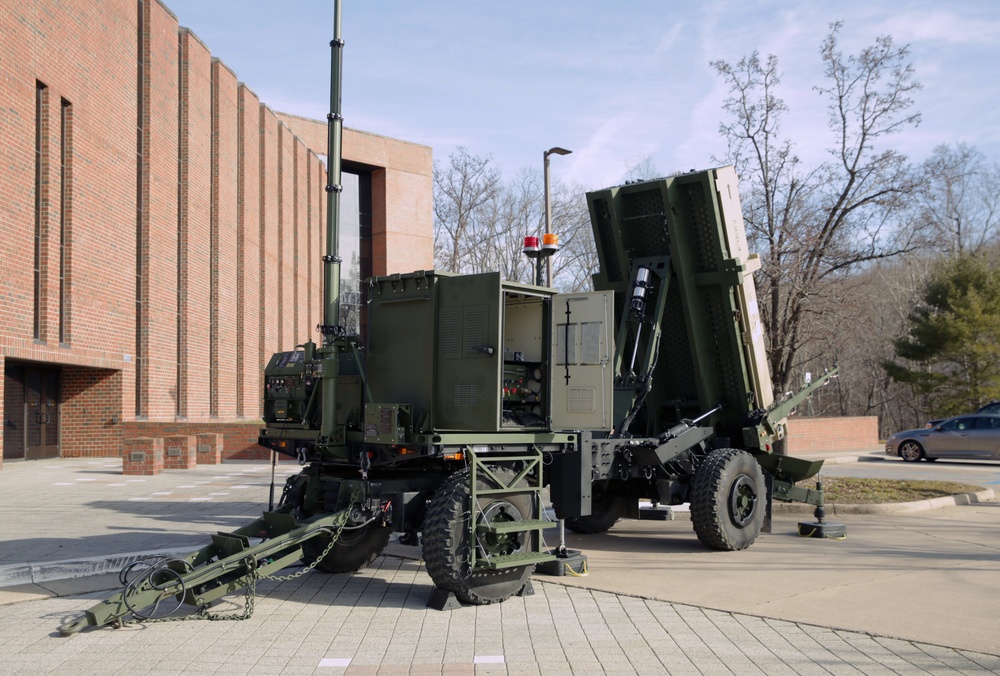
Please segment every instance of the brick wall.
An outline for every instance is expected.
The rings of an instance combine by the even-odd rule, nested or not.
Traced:
[[[218,60],[214,60],[212,66],[213,79],[212,132],[213,140],[211,270],[211,366],[213,375],[210,390],[213,400],[210,408],[213,416],[228,419],[235,419],[237,387],[235,348],[237,341],[237,282],[238,210],[237,205],[239,182],[239,115],[238,86],[236,76]]]
[[[277,155],[278,167],[277,180],[278,250],[279,261],[278,294],[278,345],[287,345],[295,332],[294,327],[295,310],[294,295],[296,288],[296,279],[294,223],[294,207],[292,203],[294,192],[293,178],[294,174],[294,136],[286,125],[279,122],[277,132]]]
[[[197,453],[196,464],[220,464],[222,461],[221,453],[223,448],[223,435],[218,433],[203,433],[196,435],[197,445]]]
[[[182,406],[178,415],[190,419],[206,418],[210,415],[211,337],[211,287],[212,193],[211,56],[206,46],[190,31],[184,29],[179,35],[181,55],[180,73],[182,93],[180,104],[180,153],[179,164],[181,172],[180,227],[182,246],[180,267],[181,333],[182,376],[180,385]]]
[[[179,436],[170,436],[163,438],[163,451],[164,469],[194,469],[197,464],[197,436],[181,435]]]
[[[258,418],[262,413],[260,366],[261,355],[260,334],[257,326],[261,320],[260,283],[260,200],[261,188],[260,155],[260,101],[246,85],[240,84],[238,108],[238,148],[237,243],[236,376],[237,380],[236,413],[238,418]]]
[[[381,275],[433,268],[433,209],[432,200],[433,166],[431,148],[421,145],[390,139],[361,131],[344,128],[343,133],[343,157],[345,170],[378,168],[372,172],[373,231],[372,238],[373,260],[373,274]],[[284,113],[276,113],[277,117],[291,128],[315,154],[325,155],[327,151],[327,123]]]
[[[280,254],[280,232],[278,226],[278,123],[272,111],[261,104],[259,127],[259,154],[261,182],[259,209],[259,295],[260,377],[271,354],[279,350],[279,323],[281,318],[280,287],[277,281],[282,272]]]
[[[144,174],[146,249],[143,263],[145,295],[142,330],[145,337],[143,355],[144,415],[151,417],[174,416],[177,408],[177,391],[176,387],[178,331],[177,327],[178,213],[178,42],[176,20],[157,3],[147,3],[147,63],[148,75],[144,91],[146,101],[145,170]]]
[[[859,417],[816,418],[794,417],[788,419],[786,449],[787,454],[806,453],[833,450],[854,450],[878,448],[879,444],[877,416]]]
[[[131,421],[122,425],[122,433],[125,438],[143,437],[163,438],[181,435],[220,434],[223,438],[223,446],[222,455],[223,459],[270,459],[270,451],[256,444],[261,424],[259,421],[253,421],[230,423],[217,423],[153,422]]]
[[[164,453],[163,440],[158,438],[139,438],[125,439],[122,455],[123,459],[123,475],[154,475],[162,473],[164,469]]]
[[[62,422],[61,449],[63,457],[115,457],[120,455],[123,433],[121,416],[122,374],[121,370],[97,369],[70,366],[63,369],[61,417]]]
[[[307,166],[310,153],[302,142],[294,144],[293,171],[292,183],[294,191],[290,203],[293,213],[292,229],[294,234],[294,290],[293,297],[304,301],[293,306],[293,331],[295,336],[309,336],[312,332],[310,325],[319,323],[317,316],[309,314],[310,308],[308,302],[308,283],[314,263],[312,252],[310,245],[307,213],[308,209]]]
[[[271,354],[316,337],[315,325],[321,321],[326,175],[317,153],[325,154],[325,124],[276,116],[218,57],[159,0],[64,0],[0,3],[0,262],[0,363],[36,362],[64,368],[62,452],[66,456],[120,455],[122,440],[137,435],[154,436],[158,425],[180,435],[227,428],[227,448],[254,454],[258,423],[240,424],[259,419],[261,372]],[[374,273],[432,267],[431,149],[347,129],[345,133],[345,162],[372,170],[376,196]],[[38,294],[35,289],[36,232],[41,270]],[[0,397],[0,413],[24,406]],[[40,138],[40,161],[36,160],[36,137]],[[316,82],[322,102],[325,82]]]
[[[0,179],[0,258],[4,264],[0,282],[0,346],[8,358],[48,361],[53,353],[68,362],[88,360],[96,366],[111,360],[124,369],[123,354],[133,352],[134,340],[136,183],[136,72],[138,21],[134,2],[116,2],[99,5],[90,2],[36,3],[0,3],[0,127],[0,153],[4,159]],[[71,213],[67,213],[72,239],[70,264],[72,312],[68,318],[72,343],[62,349],[58,344],[60,215],[61,101],[72,105],[68,164],[71,168]],[[44,83],[41,228],[42,250],[41,329],[38,342],[33,339],[34,285],[36,82]],[[96,259],[125,263],[97,268],[85,262]],[[80,31],[81,26],[107,25],[107,32]]]

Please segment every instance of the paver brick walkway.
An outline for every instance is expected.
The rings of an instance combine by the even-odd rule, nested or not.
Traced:
[[[178,674],[182,673],[259,674],[545,674],[799,674],[997,673],[1000,669],[1000,657],[912,642],[535,581],[533,596],[515,597],[502,604],[440,612],[425,607],[433,586],[419,561],[384,556],[372,568],[351,576],[311,572],[293,581],[260,583],[254,616],[244,621],[186,621],[128,625],[123,629],[101,628],[63,638],[54,631],[62,621],[94,603],[102,594],[33,601],[0,607],[0,673],[9,674]],[[240,611],[240,597],[221,610]]]

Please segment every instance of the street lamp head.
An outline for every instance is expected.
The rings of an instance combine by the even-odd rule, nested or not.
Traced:
[[[552,281],[552,265],[551,256],[558,248],[558,237],[551,233],[551,217],[549,171],[549,156],[553,154],[562,155],[572,154],[570,150],[560,147],[553,147],[543,152],[544,211],[545,223],[545,230],[541,250],[538,255],[544,256],[546,270],[545,285],[551,287]],[[538,259],[539,266],[536,273],[537,284],[541,284],[541,258]]]

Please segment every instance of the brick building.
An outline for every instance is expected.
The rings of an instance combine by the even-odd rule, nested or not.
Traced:
[[[158,0],[15,0],[0,4],[0,310],[0,362],[5,377],[0,406],[3,459],[120,455],[125,438],[208,432],[225,434],[225,455],[252,453],[259,423],[261,372],[270,354],[318,337],[313,327],[322,319],[321,257],[324,253],[326,124],[274,112]],[[358,291],[365,276],[432,267],[432,158],[427,147],[347,129],[344,133],[344,195],[342,199],[341,238],[345,291]]]

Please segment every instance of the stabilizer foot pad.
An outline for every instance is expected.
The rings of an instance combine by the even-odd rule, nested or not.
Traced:
[[[832,539],[842,539],[846,538],[846,525],[842,523],[828,522],[800,522],[798,525],[798,534],[803,537],[825,538]]]
[[[639,509],[639,519],[642,520],[669,521],[674,520],[675,516],[673,510],[669,507],[645,507]]]
[[[454,610],[463,607],[453,592],[445,590],[436,587],[432,592],[427,604],[427,607],[438,610]]]
[[[529,580],[525,582],[523,587],[518,591],[516,595],[523,597],[530,596],[534,596],[535,592],[531,581]]]
[[[557,557],[554,561],[539,563],[536,567],[536,573],[541,574],[555,576],[579,576],[586,575],[587,571],[587,557],[578,550],[565,550],[564,555],[557,553],[553,550]]]

